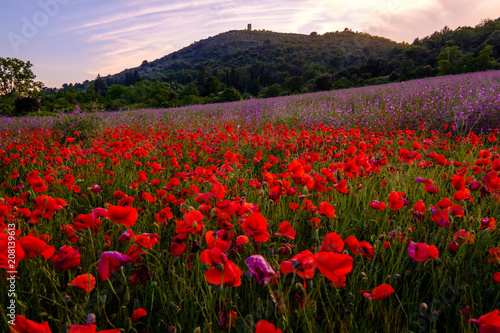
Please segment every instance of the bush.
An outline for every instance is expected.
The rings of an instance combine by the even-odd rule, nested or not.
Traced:
[[[240,94],[236,89],[232,88],[226,88],[220,95],[218,98],[218,101],[221,102],[226,102],[237,101],[242,100],[242,96]]]
[[[16,115],[24,115],[24,114],[39,110],[40,109],[40,105],[37,99],[36,98],[28,97],[20,97],[22,98],[18,98],[15,102],[15,111]]]
[[[284,91],[280,84],[276,83],[275,83],[270,86],[262,90],[261,95],[263,98],[276,97],[283,95]]]

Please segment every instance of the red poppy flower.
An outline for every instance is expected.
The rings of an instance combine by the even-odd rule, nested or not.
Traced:
[[[314,266],[324,275],[331,281],[338,283],[342,277],[348,274],[352,270],[353,266],[353,259],[351,256],[344,254],[328,252],[319,252],[314,255]]]
[[[395,290],[388,284],[382,284],[372,290],[371,297],[374,300],[381,300],[386,298],[390,296]]]
[[[205,224],[201,222],[204,216],[200,211],[192,210],[187,213],[184,217],[184,221],[176,221],[177,227],[174,231],[178,233],[177,239],[185,239],[189,233],[195,234],[201,232]]]
[[[244,220],[241,225],[246,235],[250,237],[253,237],[255,242],[265,242],[271,237],[267,230],[268,225],[266,219],[259,212],[255,212]]]
[[[52,258],[53,264],[56,269],[62,271],[78,267],[80,263],[81,259],[81,255],[79,253],[79,249],[74,249],[70,246],[64,244],[59,250]]]
[[[147,311],[145,309],[141,308],[139,308],[134,311],[130,319],[131,322],[135,322],[136,321],[142,317],[146,316],[147,315]]]
[[[64,206],[68,206],[64,200],[57,198],[55,199],[49,196],[45,195],[41,195],[35,199],[36,204],[38,208],[42,213],[42,217],[46,219],[51,219],[54,214],[56,210],[60,210],[64,208]]]
[[[493,310],[493,311],[482,316],[478,319],[470,319],[469,322],[474,322],[478,323],[479,327],[479,332],[482,333],[496,333],[500,331],[500,318],[499,311],[500,310],[497,309]]]
[[[173,255],[181,255],[185,252],[186,246],[185,244],[176,242],[172,242],[170,246],[170,250]]]
[[[475,237],[475,235],[468,232],[467,230],[462,229],[455,233],[454,238],[453,240],[461,243],[470,244],[474,243]]]
[[[355,237],[351,235],[344,240],[345,244],[349,247],[350,251],[355,255],[359,254],[360,252],[361,243]]]
[[[94,288],[96,284],[96,280],[93,275],[89,273],[90,274],[83,274],[78,276],[71,282],[71,286],[76,287],[86,292],[86,293],[90,293]]]
[[[88,228],[92,228],[96,227],[96,224],[100,226],[100,219],[99,222],[94,218],[92,213],[88,214],[78,214],[73,222],[73,226],[76,231],[84,230],[84,229]]]
[[[375,200],[373,200],[369,205],[371,208],[381,210],[381,211],[385,210],[386,206],[386,203]]]
[[[15,257],[14,264],[15,266],[13,270],[11,266],[12,262],[12,253],[9,257],[9,250],[12,251],[12,247],[8,247],[9,241],[9,234],[2,232],[0,232],[0,268],[4,268],[9,271],[16,270],[20,260],[24,259],[25,255],[24,250],[21,245],[18,241],[15,242],[14,253]]]
[[[122,224],[127,227],[132,226],[136,222],[138,218],[138,214],[136,209],[132,207],[114,206],[109,206],[107,213],[108,218],[115,223]]]
[[[27,319],[21,315],[16,315],[15,319],[14,324],[10,326],[11,333],[52,333],[52,332],[47,322],[44,322],[41,324],[35,322]]]
[[[282,333],[282,331],[281,330],[276,328],[275,325],[265,320],[260,320],[257,324],[255,333]]]
[[[492,231],[496,229],[495,220],[496,219],[492,218],[485,217],[480,220],[480,225],[481,229],[487,229],[492,230]]]
[[[235,245],[239,247],[244,245],[248,243],[249,242],[249,238],[248,237],[244,235],[241,235],[237,237],[236,236]]]
[[[200,258],[202,262],[213,267],[206,272],[205,275],[207,282],[218,285],[223,284],[227,286],[232,286],[236,287],[241,285],[241,276],[243,272],[239,267],[232,262],[228,260],[225,254],[221,252],[217,247],[212,249],[203,251],[200,255]]]
[[[24,259],[28,259],[36,256],[40,254],[47,260],[51,258],[55,251],[54,247],[50,246],[45,242],[37,237],[31,236],[25,236],[18,239],[17,241],[23,249],[25,253]]]
[[[345,179],[334,185],[332,186],[338,191],[342,193],[347,194],[350,192],[347,188],[347,182]]]
[[[206,239],[208,249],[217,248],[221,250],[222,252],[226,252],[230,247],[230,242],[226,241],[219,237],[218,236],[214,231],[210,231],[205,234],[205,241]],[[215,239],[214,237],[215,234]]]
[[[344,246],[344,243],[339,235],[333,232],[332,233],[328,233],[325,237],[319,252],[341,252]]]
[[[291,239],[295,239],[296,233],[296,231],[292,228],[290,223],[285,221],[281,223],[279,227],[279,232],[274,234],[287,237]]]
[[[392,210],[398,210],[403,207],[405,203],[404,198],[406,193],[400,192],[391,191],[391,192],[388,199],[389,205]]]
[[[304,175],[304,167],[299,161],[293,160],[288,167],[287,171],[291,173],[297,177],[302,178]]]
[[[335,208],[329,203],[324,201],[320,203],[319,208],[318,214],[327,216],[328,217],[336,217],[335,212]]]
[[[418,262],[422,262],[430,258],[437,259],[439,256],[439,252],[435,246],[433,245],[429,246],[428,244],[422,243],[417,243],[411,242],[408,248],[408,251],[411,258]]]
[[[226,193],[226,187],[219,183],[214,183],[211,192],[210,190],[210,195],[215,198],[221,200],[223,199]]]
[[[314,255],[308,250],[304,250],[289,260],[284,261],[280,264],[280,268],[283,274],[293,273],[296,269],[297,274],[304,279],[304,284],[306,278],[309,279],[313,277],[315,268],[314,263]]]
[[[147,173],[143,171],[140,171],[136,174],[138,175],[138,179],[134,182],[136,183],[145,182],[149,181],[147,179]]]
[[[374,257],[374,249],[372,245],[368,242],[363,240],[360,243],[361,254],[370,260]]]
[[[494,192],[500,189],[500,179],[498,175],[498,171],[493,170],[493,171],[488,172],[482,179],[483,184],[491,191]]]
[[[173,214],[171,211],[170,207],[165,207],[167,208],[162,209],[155,217],[157,221],[160,225],[164,224],[166,221],[173,218]]]

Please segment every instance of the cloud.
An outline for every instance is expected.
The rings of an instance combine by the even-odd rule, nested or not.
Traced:
[[[493,13],[500,15],[500,3],[496,0],[478,0],[473,2],[465,0],[423,0],[419,1],[407,0],[394,0],[387,2],[377,2],[365,0],[355,0],[345,3],[339,0],[324,0],[324,5],[333,21],[339,21],[346,27],[399,41],[411,42],[418,37],[424,37],[442,29],[446,25],[452,29],[456,29],[459,26],[475,25]],[[338,30],[342,29],[341,25]]]

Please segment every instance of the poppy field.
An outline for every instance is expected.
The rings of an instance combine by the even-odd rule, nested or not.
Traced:
[[[500,121],[500,71],[489,72],[279,98],[183,108],[103,113],[99,111],[64,113],[54,116],[0,119],[0,217],[1,331],[22,332],[496,332],[500,331],[500,237],[496,222],[500,217],[500,152],[498,148]]]

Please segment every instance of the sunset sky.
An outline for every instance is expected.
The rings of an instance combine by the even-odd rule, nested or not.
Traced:
[[[500,18],[500,0],[400,0],[386,1],[364,0],[279,0],[273,1],[251,0],[185,0],[181,1],[139,0],[2,0],[0,14],[0,56],[20,58],[33,64],[32,68],[39,80],[49,87],[59,87],[64,83],[76,83],[94,79],[99,72],[103,76],[119,72],[127,68],[139,66],[143,60],[154,60],[189,45],[194,42],[230,30],[245,29],[249,22],[254,29],[263,29],[284,32],[308,34],[314,30],[320,34],[347,28],[389,38],[398,42],[406,41],[410,43],[417,37],[423,37],[441,29],[446,25],[452,29],[462,26],[475,26],[484,18]]]

